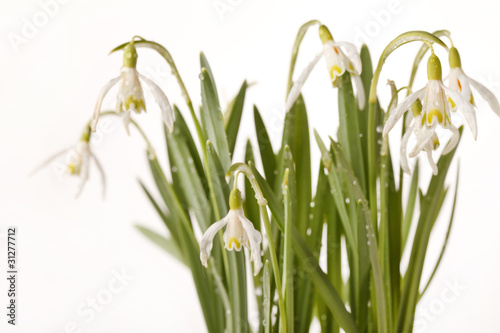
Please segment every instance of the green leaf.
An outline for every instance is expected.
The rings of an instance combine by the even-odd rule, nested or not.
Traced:
[[[414,321],[416,306],[420,295],[419,290],[420,283],[427,247],[436,216],[442,203],[439,198],[442,191],[447,174],[458,145],[450,153],[441,156],[438,162],[438,166],[439,174],[432,177],[426,194],[421,201],[421,212],[414,239],[407,272],[404,276],[399,315],[397,326],[397,332],[404,331],[410,331]],[[459,128],[461,138],[463,127]]]
[[[180,130],[175,127],[173,133],[169,133],[165,127],[165,133],[167,140],[167,145],[171,151],[173,163],[177,168],[177,172],[180,185],[177,189],[182,191],[184,197],[190,208],[195,215],[203,231],[204,231],[210,226],[210,206],[206,195],[205,190],[197,170],[195,166],[194,161],[185,142],[180,134]]]
[[[255,195],[250,183],[245,176],[245,199],[243,204],[245,215],[248,219],[254,223],[255,230],[261,231],[261,227],[259,222],[260,220],[260,214],[258,205],[255,199]],[[247,141],[245,159],[247,163],[250,161],[254,161],[253,151],[252,146],[250,140]]]
[[[366,186],[364,164],[363,152],[361,147],[360,134],[358,115],[358,109],[353,91],[350,75],[349,73],[345,73],[340,79],[342,84],[338,90],[339,122],[339,142],[347,160],[351,165],[355,175],[360,182],[361,187],[366,191]]]
[[[270,270],[269,266],[269,261],[264,262],[263,283],[263,297],[264,321],[265,333],[272,333],[271,305],[273,300],[271,293],[271,282],[269,270]]]
[[[202,66],[200,75],[201,81],[202,108],[201,113],[202,124],[208,138],[214,145],[220,158],[224,170],[228,170],[231,165],[231,161],[227,138],[224,128],[223,116],[221,110],[217,92],[213,78],[207,61],[202,52],[199,59]]]
[[[225,121],[225,128],[228,144],[229,153],[233,156],[235,146],[240,125],[245,98],[246,91],[248,86],[245,80],[244,81],[237,95],[226,112],[224,119]]]
[[[265,176],[268,183],[273,184],[275,183],[275,173],[277,170],[276,161],[276,157],[274,153],[268,133],[260,114],[256,106],[254,106],[254,119],[257,139],[259,146],[259,150],[263,166]]]
[[[413,173],[409,191],[407,202],[407,204],[402,227],[402,250],[404,250],[406,246],[413,218],[414,211],[417,200],[418,185],[419,177],[419,164],[417,160]]]
[[[432,281],[439,267],[445,252],[448,242],[452,227],[455,213],[456,209],[457,197],[458,192],[459,176],[460,172],[458,167],[457,174],[455,184],[455,190],[452,209],[450,218],[446,234],[441,251],[432,273],[425,287],[420,295],[421,298],[428,288]]]
[[[360,227],[360,232],[366,233],[369,255],[373,276],[375,288],[376,302],[378,317],[378,324],[379,332],[388,332],[392,325],[392,321],[390,317],[391,312],[387,309],[385,285],[381,269],[379,253],[377,242],[374,231],[369,205],[358,181],[348,163],[339,145],[331,139],[331,145],[339,165],[343,170],[346,176],[346,187],[350,189],[354,195],[356,201],[360,208],[359,221],[360,226],[364,225],[366,230],[362,232]],[[333,174],[334,172],[329,173]]]
[[[342,300],[332,285],[327,276],[321,269],[318,262],[308,248],[306,243],[294,227],[293,236],[293,248],[305,272],[309,275],[317,290],[321,290],[321,296],[334,315],[335,319],[346,333],[357,333],[358,331],[352,316],[346,309]],[[269,185],[252,164],[250,166],[257,182],[268,202],[269,207],[274,217],[277,224],[282,232],[284,231],[284,214],[279,201]]]
[[[311,166],[309,130],[307,112],[302,98],[299,98],[294,106],[295,112],[294,133],[292,149],[292,153],[294,157],[295,171],[296,195],[296,209],[298,229],[304,237],[309,226],[310,204],[312,199],[311,180]]]
[[[292,219],[292,203],[288,183],[289,170],[286,168],[283,183],[284,207],[285,228],[284,239],[284,252],[283,275],[282,281],[284,290],[283,293],[285,300],[285,305],[287,321],[287,332],[294,333],[294,278],[293,280],[294,270],[293,265],[294,259],[292,249],[292,232],[293,228]]]
[[[146,227],[139,225],[134,226],[145,236],[149,239],[154,243],[167,252],[182,263],[184,263],[184,259],[173,240],[165,237]]]

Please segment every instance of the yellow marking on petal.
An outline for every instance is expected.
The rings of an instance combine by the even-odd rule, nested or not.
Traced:
[[[470,99],[470,104],[474,105],[475,103],[474,98],[472,93],[471,92]]]
[[[452,97],[448,97],[448,100],[453,110],[454,108],[455,110],[456,105],[455,102],[450,98]]]
[[[330,75],[332,80],[335,81],[336,77],[339,76],[342,71],[340,67],[337,65],[333,65],[330,69]],[[336,72],[337,74],[334,73]]]
[[[338,53],[339,55],[339,49],[338,51],[337,47],[333,47],[333,48],[337,55]]]
[[[72,164],[70,164],[67,166],[69,171],[70,171],[71,174],[74,175],[76,174],[76,167],[75,165],[71,163]]]
[[[235,237],[231,237],[229,240],[227,245],[229,250],[233,250],[233,244],[235,245],[235,249],[239,251],[240,249],[241,251],[241,244],[237,238]]]
[[[433,119],[435,116],[438,120],[438,123],[442,124],[443,120],[443,115],[441,111],[437,109],[432,109],[428,112],[427,117],[427,122],[429,125],[432,124]]]
[[[130,95],[126,97],[125,104],[125,110],[129,110],[130,106],[134,103],[135,111],[138,113],[146,108],[143,100],[141,99],[136,98],[135,96]]]
[[[462,86],[460,81],[457,77],[457,81],[460,92],[462,91]]]

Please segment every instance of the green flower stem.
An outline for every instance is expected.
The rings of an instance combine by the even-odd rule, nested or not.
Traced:
[[[285,305],[282,289],[281,279],[280,275],[279,262],[276,254],[276,250],[272,233],[269,217],[267,212],[266,205],[259,205],[261,214],[266,232],[268,241],[269,251],[271,257],[271,261],[276,284],[276,289],[278,296],[278,303],[279,307],[280,317],[282,332],[287,333],[287,323]]]
[[[160,44],[155,42],[149,41],[139,36],[134,36],[133,38],[138,40],[134,41],[136,47],[147,47],[152,49],[158,52],[167,62],[171,69],[172,73],[176,78],[186,103],[190,111],[200,142],[203,152],[206,149],[205,144],[205,140],[202,129],[194,110],[193,105],[188,92],[172,57],[169,51],[164,47]],[[127,42],[118,46],[109,52],[110,54],[123,48],[130,43]]]
[[[292,54],[290,63],[289,74],[287,84],[287,90],[286,97],[288,94],[293,85],[293,75],[294,71],[299,48],[306,33],[308,29],[312,26],[322,24],[317,20],[312,20],[307,22],[300,27],[295,40],[292,50]]]

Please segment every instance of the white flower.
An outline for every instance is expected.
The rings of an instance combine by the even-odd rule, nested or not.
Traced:
[[[338,87],[338,78],[342,76],[346,71],[349,72],[356,88],[359,109],[363,109],[365,105],[365,95],[363,85],[360,76],[362,69],[362,65],[359,53],[353,44],[346,42],[335,42],[328,29],[323,25],[318,29],[323,43],[323,49],[315,57],[304,70],[292,87],[289,93],[286,104],[286,111],[289,111],[298,97],[302,88],[310,73],[322,57],[324,58],[334,87]]]
[[[448,78],[448,84],[449,88],[461,94],[463,98],[467,100],[474,105],[474,98],[471,87],[475,89],[488,103],[493,111],[500,117],[500,105],[497,99],[490,90],[478,82],[467,76],[462,69],[461,64],[460,56],[456,48],[452,47],[449,52],[450,72]],[[449,101],[454,111],[456,107],[455,102],[450,97]]]
[[[103,198],[105,194],[105,175],[102,167],[95,155],[91,151],[89,143],[90,137],[90,128],[88,127],[83,134],[82,137],[75,147],[62,150],[51,156],[30,174],[33,174],[53,161],[60,156],[66,154],[66,161],[65,159],[66,167],[65,172],[71,175],[80,177],[80,184],[76,194],[76,198],[80,195],[89,177],[90,163],[92,159],[101,175],[102,186],[103,190]]]
[[[173,130],[174,118],[174,113],[167,97],[158,85],[149,79],[142,75],[136,70],[137,54],[133,41],[124,48],[124,55],[123,66],[121,70],[121,75],[109,81],[101,90],[98,96],[92,120],[92,131],[95,131],[100,113],[103,100],[112,87],[121,81],[117,97],[116,112],[122,115],[127,134],[129,134],[128,124],[130,123],[131,112],[139,113],[146,110],[144,96],[141,81],[146,82],[160,108],[163,120],[171,132]]]
[[[472,132],[474,138],[477,139],[477,125],[474,107],[457,92],[445,87],[442,81],[441,65],[438,57],[433,54],[429,57],[428,64],[428,83],[425,87],[411,94],[400,103],[390,114],[384,126],[383,134],[385,137],[406,111],[418,100],[423,101],[422,111],[416,115],[418,119],[417,123],[410,129],[407,130],[407,135],[412,132],[416,135],[417,141],[415,146],[408,156],[414,157],[425,148],[429,158],[430,151],[429,147],[432,147],[432,137],[435,136],[435,131],[438,126],[453,132],[452,139],[445,149],[443,153],[450,152],[458,140],[459,132],[450,120],[450,111],[451,107],[447,99],[450,98],[455,102],[456,106],[462,113]],[[405,146],[409,137],[403,139],[402,145]],[[407,148],[401,147],[402,150]]]
[[[230,197],[230,209],[228,214],[221,220],[212,224],[205,232],[200,243],[200,259],[203,265],[207,268],[207,263],[213,244],[213,240],[217,232],[227,225],[226,230],[223,235],[223,239],[225,243],[225,248],[230,251],[234,250],[239,251],[244,247],[250,250],[250,261],[254,261],[254,275],[257,275],[262,267],[261,252],[260,246],[262,239],[260,232],[255,229],[252,222],[245,217],[241,204],[241,192],[236,188],[232,190]]]
[[[422,136],[422,132],[425,128],[425,124],[422,126],[422,117],[420,113],[422,109],[422,105],[419,99],[412,106],[412,111],[414,111],[413,115],[408,115],[406,130],[401,140],[400,153],[400,161],[403,171],[408,174],[412,174],[411,173],[407,157],[407,148],[409,139],[412,134],[416,135],[417,140]],[[410,157],[415,157],[419,152],[421,150],[425,151],[428,162],[432,170],[434,175],[438,175],[438,168],[432,157],[432,151],[437,149],[440,144],[439,138],[434,132],[426,142],[422,143],[420,150],[418,151],[414,149],[410,154]],[[451,123],[448,128],[452,133],[452,137],[443,151],[442,154],[447,154],[457,145],[459,137],[459,130]]]

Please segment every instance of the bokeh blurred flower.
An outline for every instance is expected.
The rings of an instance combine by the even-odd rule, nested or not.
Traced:
[[[87,126],[79,142],[72,148],[59,151],[51,156],[30,174],[33,174],[59,157],[66,154],[65,173],[69,173],[71,175],[80,177],[80,183],[77,190],[76,197],[80,195],[89,177],[90,162],[93,161],[101,175],[103,198],[105,194],[105,176],[104,171],[100,163],[96,157],[92,152],[89,143],[91,134],[91,130],[90,126]]]
[[[128,126],[130,121],[131,112],[139,113],[146,111],[146,107],[144,97],[141,81],[145,82],[149,88],[161,110],[163,120],[172,133],[175,118],[173,110],[166,95],[158,85],[151,80],[140,74],[136,69],[138,55],[133,40],[124,47],[123,66],[121,70],[121,75],[109,81],[101,90],[98,96],[92,120],[92,131],[96,130],[97,123],[100,115],[102,102],[109,91],[116,84],[121,81],[117,97],[116,113],[122,116],[127,134],[129,134],[129,130]]]

